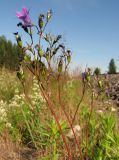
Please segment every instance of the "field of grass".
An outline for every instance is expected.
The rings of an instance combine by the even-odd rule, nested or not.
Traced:
[[[1,69],[0,74],[0,159],[3,160],[9,159],[16,160],[23,160],[27,159],[40,160],[61,160],[70,159],[67,150],[68,150],[73,160],[119,160],[119,139],[118,116],[115,110],[114,112],[115,105],[102,93],[98,98],[92,97],[92,90],[87,84],[84,95],[83,97],[83,84],[80,76],[76,77],[65,76],[60,79],[60,87],[58,82],[51,79],[45,87],[56,117],[58,117],[55,120],[51,113],[48,107],[49,103],[41,91],[37,79],[31,74],[26,72],[25,86],[25,90],[17,77],[15,72],[11,72],[5,69]],[[79,108],[75,118],[74,120],[74,115],[78,106]],[[65,138],[66,144],[62,138],[62,133]],[[56,120],[58,118],[59,127]]]

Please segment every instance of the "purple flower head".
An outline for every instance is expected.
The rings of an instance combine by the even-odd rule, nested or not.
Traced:
[[[29,11],[25,8],[27,7],[23,7],[21,12],[16,12],[16,16],[25,23],[23,25],[26,27],[30,27],[32,25],[31,22],[29,15]]]

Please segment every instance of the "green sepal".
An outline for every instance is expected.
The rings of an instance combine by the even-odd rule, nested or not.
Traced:
[[[28,55],[25,55],[24,58],[25,61],[30,61],[31,59],[32,58]]]
[[[48,35],[44,36],[45,41],[49,42],[48,36],[46,36]]]
[[[46,60],[48,61],[50,57],[49,58],[49,53],[46,53],[45,56]]]
[[[103,86],[102,81],[100,79],[98,82],[99,88],[102,88]]]
[[[42,57],[44,55],[44,51],[43,53],[42,49],[39,48],[38,51],[39,56]]]
[[[91,78],[89,73],[86,73],[86,79],[89,83],[91,79]]]
[[[24,74],[23,73],[18,71],[17,73],[17,77],[21,80],[25,79],[24,78]]]
[[[22,41],[18,40],[17,42],[19,47],[22,48]]]
[[[38,22],[40,29],[42,29],[44,24],[43,19],[40,15]]]
[[[71,61],[71,55],[69,53],[67,56],[67,59],[68,65]]]
[[[19,47],[22,48],[22,42],[21,38],[17,33],[16,38],[16,40]]]

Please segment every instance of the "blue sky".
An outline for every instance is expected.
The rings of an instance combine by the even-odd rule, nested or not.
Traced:
[[[17,25],[18,20],[15,16],[15,11],[21,11],[22,6],[26,6],[30,11],[30,15],[33,22],[37,23],[38,14],[47,12],[47,10],[52,9],[53,11],[53,16],[51,21],[47,29],[48,32],[52,32],[54,34],[63,34],[63,39],[67,47],[71,49],[73,53],[72,54],[72,59],[71,68],[76,68],[74,67],[80,66],[84,69],[86,65],[93,67],[101,67],[103,72],[107,71],[108,64],[111,58],[114,58],[118,67],[119,67],[119,62],[117,61],[119,58],[119,0],[0,0],[0,35],[5,35],[9,39],[15,42],[13,32],[17,31],[16,23]]]

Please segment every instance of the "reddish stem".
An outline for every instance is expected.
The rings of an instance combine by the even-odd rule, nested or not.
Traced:
[[[81,159],[82,160],[83,160],[83,156],[81,150],[80,144],[79,144],[75,133],[71,122],[67,113],[66,112],[64,107],[61,102],[61,97],[60,92],[61,94],[60,89],[60,81],[59,83],[60,79],[60,75],[58,78],[58,87],[59,99],[59,103],[62,110],[67,119],[69,124],[74,136],[74,138],[78,147]]]
[[[84,83],[82,96],[81,99],[78,104],[75,112],[72,120],[72,125],[74,123],[77,113],[82,102],[84,97],[85,91],[85,83]]]
[[[42,84],[41,83],[41,87],[40,87],[43,95],[46,101],[51,112],[54,117],[59,128],[60,132],[62,136],[62,138],[63,140],[68,153],[69,160],[72,160],[72,156],[68,145],[67,143],[64,135],[60,124],[57,116],[52,108],[52,105],[50,100],[44,91]]]

